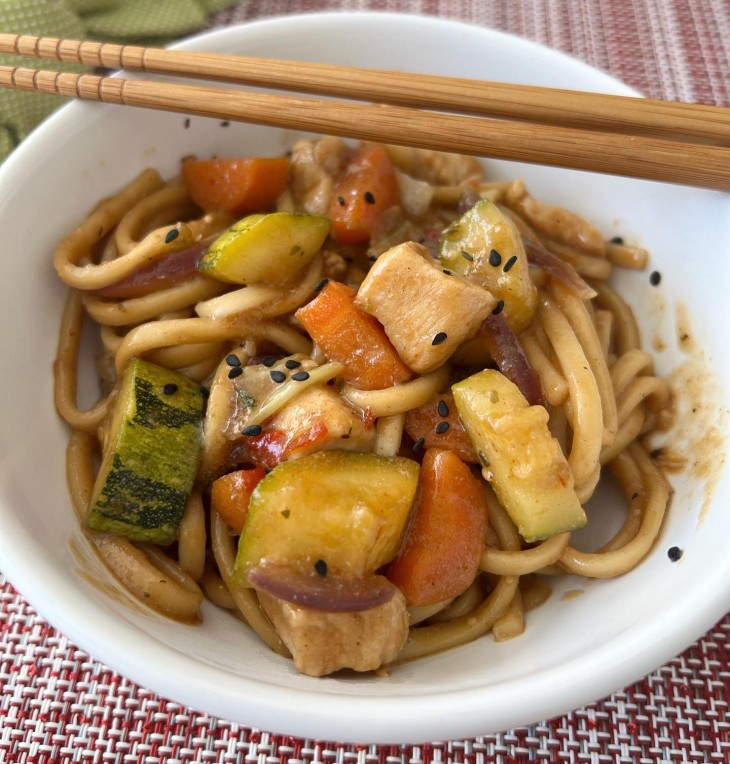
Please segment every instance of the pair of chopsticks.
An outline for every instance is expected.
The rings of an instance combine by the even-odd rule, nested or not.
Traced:
[[[99,101],[438,150],[607,173],[730,191],[730,108],[680,103],[427,75],[245,57],[0,33],[0,52],[82,64],[98,68],[121,69],[205,79],[348,99],[341,102],[204,86],[0,66],[0,87]]]

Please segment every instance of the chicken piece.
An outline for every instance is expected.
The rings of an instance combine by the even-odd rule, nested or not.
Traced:
[[[387,603],[359,612],[327,612],[294,604],[260,591],[258,595],[261,604],[281,638],[292,654],[295,666],[300,672],[312,676],[323,676],[342,669],[352,669],[356,671],[372,671],[394,660],[404,646],[408,636],[408,614],[404,595],[393,585],[393,596]]]
[[[417,179],[424,180],[433,185],[457,185],[471,181],[480,181],[483,176],[483,169],[478,160],[473,157],[458,154],[408,147],[390,145],[386,147],[392,162],[402,171]]]
[[[429,373],[443,364],[463,342],[474,336],[482,322],[495,306],[497,301],[490,292],[453,273],[447,274],[422,245],[406,242],[387,251],[374,264],[359,289],[355,303],[379,320],[403,361],[415,372],[422,374]]]
[[[265,424],[265,431],[282,433],[282,444],[286,458],[299,457],[312,452],[335,449],[368,452],[372,450],[375,438],[375,429],[371,421],[366,420],[361,410],[355,408],[335,390],[325,385],[316,385],[307,389]]]
[[[292,150],[290,167],[292,195],[297,210],[311,214],[326,215],[332,198],[334,186],[350,150],[340,139],[333,137],[326,137],[319,139],[304,139],[297,142]]]
[[[285,380],[296,372],[311,371],[319,366],[312,359],[297,353],[268,366],[261,364],[245,365],[238,376],[230,378],[231,368],[224,359],[215,374],[203,428],[204,455],[199,475],[205,483],[242,463],[258,463],[270,469],[283,459],[304,455],[314,450],[340,449],[367,452],[372,449],[375,437],[373,422],[360,410],[344,399],[335,389],[323,384],[308,385],[304,382],[292,382],[302,389],[294,399],[284,405],[263,423],[261,434],[253,436],[242,434],[249,422],[267,402],[271,394],[280,389],[283,382],[276,382],[274,377],[282,374]],[[300,364],[292,369],[286,366],[287,362]]]
[[[572,246],[587,253],[601,257],[606,257],[605,241],[600,232],[586,220],[563,208],[544,203],[529,194],[523,182],[518,179],[513,182],[504,194],[504,204],[524,218],[531,226],[548,239]]]

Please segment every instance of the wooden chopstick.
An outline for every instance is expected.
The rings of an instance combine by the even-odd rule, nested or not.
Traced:
[[[202,86],[54,72],[17,67],[0,67],[0,87],[64,95],[78,98],[266,125],[483,156],[623,175],[730,191],[730,148],[546,125],[424,111],[411,108],[328,101]]]
[[[190,77],[382,103],[505,118],[599,130],[730,145],[730,110],[722,107],[671,102],[438,76],[300,62],[72,40],[0,33],[0,52],[83,64],[99,68],[123,69]]]

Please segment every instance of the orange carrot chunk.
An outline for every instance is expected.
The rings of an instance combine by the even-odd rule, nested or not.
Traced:
[[[400,358],[379,322],[354,304],[355,291],[340,282],[328,282],[316,298],[298,310],[295,315],[329,360],[341,363],[346,367],[341,376],[345,381],[366,390],[383,389],[410,379],[411,372]]]
[[[270,211],[274,206],[276,201],[286,188],[290,161],[286,158],[244,158],[237,159],[187,160],[183,162],[182,173],[185,184],[195,204],[206,212],[225,211],[238,215]]]
[[[440,394],[421,406],[408,412],[405,418],[404,429],[411,439],[423,449],[439,448],[451,450],[463,461],[469,463],[478,463],[478,458],[457,412],[453,396],[449,391]]]
[[[464,463],[451,450],[431,449],[425,455],[420,475],[419,494],[401,553],[390,563],[386,576],[403,591],[409,605],[422,606],[433,604],[458,596],[471,584],[478,572],[480,558],[485,547],[485,535],[487,527],[487,506],[485,494],[479,482]]]
[[[257,484],[266,474],[264,468],[259,465],[252,469],[236,471],[223,476],[214,481],[211,487],[211,503],[213,510],[218,512],[222,519],[238,534],[242,532],[248,512],[250,497]]]
[[[386,211],[399,203],[400,194],[394,168],[385,147],[379,144],[364,144],[353,155],[336,184],[328,215],[333,222],[332,235],[333,239],[342,244],[361,244],[368,243]]]

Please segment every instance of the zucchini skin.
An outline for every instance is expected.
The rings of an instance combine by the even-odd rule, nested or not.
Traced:
[[[133,359],[121,382],[110,425],[108,441],[94,489],[86,525],[92,530],[118,534],[134,540],[166,546],[176,539],[187,499],[192,489],[201,455],[201,426],[203,411],[203,396],[197,385],[184,376],[139,359]]]

